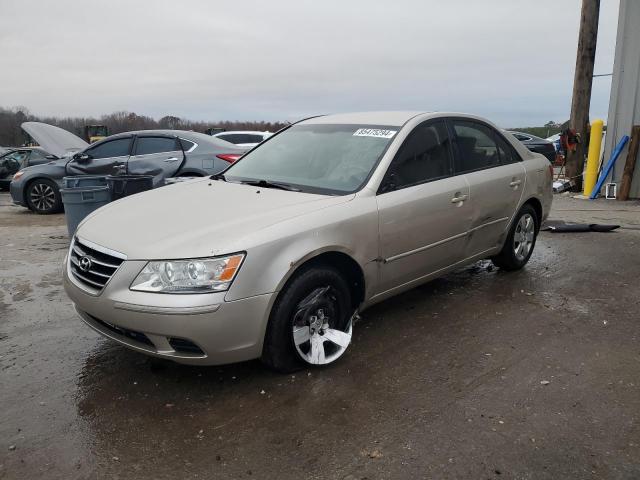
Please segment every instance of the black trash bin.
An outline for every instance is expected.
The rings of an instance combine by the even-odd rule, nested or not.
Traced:
[[[111,194],[111,199],[116,200],[131,195],[153,189],[153,176],[149,175],[116,175],[114,176],[107,176],[107,181]]]

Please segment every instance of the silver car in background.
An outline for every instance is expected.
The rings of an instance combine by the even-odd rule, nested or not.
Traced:
[[[93,213],[79,226],[65,261],[64,286],[83,320],[101,334],[145,354],[190,364],[221,364],[259,358],[278,371],[291,371],[304,366],[329,364],[342,356],[350,343],[354,319],[367,307],[472,262],[490,257],[502,270],[522,269],[532,254],[539,228],[551,208],[551,172],[549,162],[483,118],[461,114],[405,112],[376,112],[322,116],[299,122],[269,138],[221,174],[173,185],[114,202]]]
[[[201,133],[177,130],[147,130],[126,132],[113,135],[90,145],[71,133],[54,126],[37,122],[25,122],[22,126],[38,143],[61,158],[48,163],[22,169],[14,175],[10,188],[13,202],[40,214],[56,213],[62,210],[62,201],[60,191],[65,176],[97,175],[101,176],[122,173],[133,175],[153,175],[154,187],[162,186],[167,178],[207,176],[222,171],[239,158],[247,149]]]

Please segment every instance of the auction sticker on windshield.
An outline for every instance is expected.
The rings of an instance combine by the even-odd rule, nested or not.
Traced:
[[[393,130],[380,129],[366,128],[359,128],[352,136],[361,136],[383,138],[391,138],[398,132]]]

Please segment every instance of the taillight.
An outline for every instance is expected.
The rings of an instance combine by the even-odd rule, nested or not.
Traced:
[[[241,156],[240,154],[217,154],[216,157],[227,162],[232,163],[233,163],[238,160]]]

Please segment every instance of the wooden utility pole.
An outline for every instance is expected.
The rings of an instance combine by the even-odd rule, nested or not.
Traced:
[[[635,167],[640,147],[640,125],[635,125],[632,129],[631,141],[623,173],[619,192],[618,196],[618,200],[628,200]]]
[[[566,169],[567,176],[574,181],[576,191],[582,191],[582,176],[585,154],[585,147],[588,137],[589,109],[590,104],[596,47],[600,4],[600,0],[582,0],[582,6],[576,63],[570,119],[569,126],[579,134],[581,142],[577,146],[576,150],[567,152]]]

